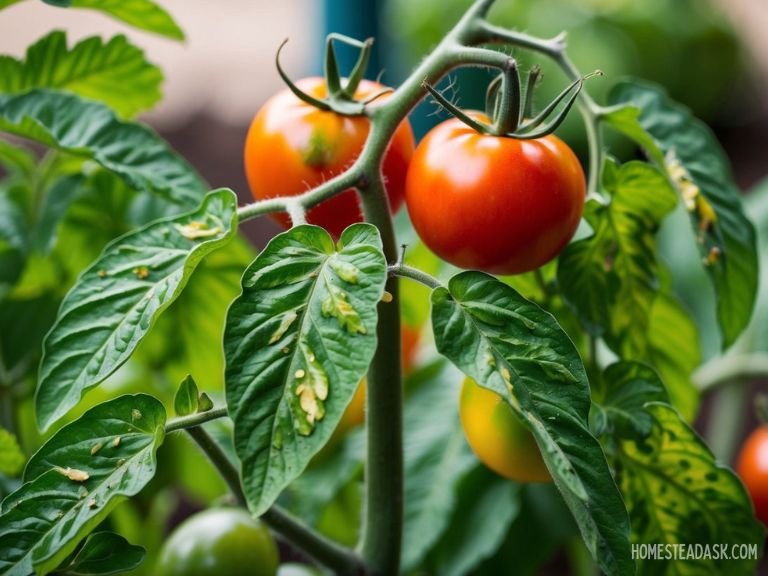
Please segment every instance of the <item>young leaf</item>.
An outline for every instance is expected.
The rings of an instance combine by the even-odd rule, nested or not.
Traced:
[[[440,371],[436,376],[420,386],[407,402],[404,415],[405,443],[405,516],[402,559],[403,571],[410,572],[416,568],[433,546],[449,528],[452,515],[458,502],[456,490],[459,482],[477,463],[466,441],[459,420],[457,406],[460,382],[464,379],[452,369]]]
[[[142,51],[128,42],[125,36],[118,35],[105,44],[98,36],[83,40],[68,51],[66,35],[64,31],[54,31],[29,47],[24,60],[19,60],[9,56],[0,56],[0,93],[17,94],[37,88],[61,89],[106,104],[124,118],[130,118],[156,104],[161,98],[162,73],[157,67],[147,62]]]
[[[367,224],[359,224],[346,228],[336,248],[327,232],[316,226],[299,226],[274,238],[242,276],[243,293],[229,308],[224,337],[227,403],[235,426],[235,445],[242,464],[243,485],[252,512],[257,515],[271,505],[285,486],[300,475],[312,457],[328,440],[366,371],[376,347],[377,306],[382,296],[386,277],[386,263],[377,229]]]
[[[13,477],[17,475],[23,467],[25,461],[25,457],[21,449],[15,436],[4,428],[0,427],[0,474]]]
[[[206,188],[201,179],[188,164],[168,148],[161,138],[147,127],[137,124],[118,120],[112,111],[103,104],[83,99],[79,96],[45,89],[36,89],[20,95],[0,95],[0,130],[37,141],[45,145],[73,153],[80,157],[91,159],[122,178],[133,188],[154,193],[187,209],[197,205]]]
[[[168,12],[151,0],[42,0],[51,5],[61,7],[86,8],[101,11],[114,18],[134,27],[176,40],[184,40],[184,33]]]
[[[36,396],[36,415],[41,428],[46,429],[75,405],[86,391],[102,382],[129,358],[138,344],[151,328],[155,318],[177,298],[197,265],[207,254],[225,245],[236,231],[236,197],[231,190],[221,189],[206,196],[199,209],[181,216],[156,221],[109,244],[97,261],[84,271],[61,305],[58,318],[45,341]]]
[[[566,300],[572,305],[583,322],[596,335],[603,335],[611,348],[623,357],[634,358],[645,355],[648,343],[648,326],[651,308],[658,291],[655,234],[661,221],[675,206],[676,198],[664,175],[651,166],[640,162],[632,162],[619,166],[608,160],[604,168],[604,186],[610,195],[610,204],[603,205],[591,200],[584,214],[594,232],[592,236],[570,244],[560,256],[558,267],[558,283]]]
[[[632,520],[633,541],[642,544],[675,544],[724,546],[730,554],[732,544],[754,545],[756,551],[762,546],[764,530],[754,517],[750,500],[742,484],[731,469],[718,465],[707,446],[670,406],[660,403],[647,403],[644,410],[652,425],[649,437],[619,436],[616,459],[617,477]],[[638,574],[754,574],[757,567],[757,558],[750,559],[705,557],[687,558],[684,563],[670,559],[651,560],[639,564]]]
[[[174,402],[174,409],[177,416],[185,416],[197,412],[199,401],[199,393],[197,385],[191,375],[187,375],[181,383],[175,395]]]
[[[608,99],[618,107],[604,117],[607,122],[643,146],[658,166],[664,169],[685,203],[703,262],[718,294],[717,303],[718,318],[723,336],[723,347],[730,346],[749,322],[756,296],[758,275],[755,229],[749,219],[745,216],[738,191],[731,176],[728,160],[714,136],[706,125],[693,117],[688,109],[672,101],[662,89],[649,85],[626,81],[615,86]]]
[[[80,541],[101,522],[122,499],[136,494],[153,478],[156,467],[156,450],[163,441],[166,416],[162,403],[147,395],[123,396],[92,408],[80,418],[59,430],[29,461],[24,473],[25,484],[3,501],[0,518],[0,573],[10,576],[27,576],[34,571],[38,574],[47,574],[60,565],[75,549]]]
[[[631,573],[633,569],[629,543],[629,524],[625,509],[599,444],[589,431],[590,392],[585,371],[575,347],[551,315],[520,296],[515,290],[489,275],[478,272],[465,272],[451,278],[448,289],[438,288],[432,294],[432,321],[438,350],[478,383],[502,396],[529,426],[536,439],[548,468],[581,529],[587,547],[605,572],[610,575]]]
[[[618,432],[627,437],[644,437],[650,434],[653,422],[644,409],[645,404],[652,401],[667,402],[668,396],[663,383],[651,367],[637,362],[618,362],[606,368],[601,377],[605,391],[598,404],[593,405],[593,422],[601,434]]]
[[[106,576],[132,570],[138,567],[143,561],[146,553],[143,547],[130,544],[127,540],[118,534],[110,532],[98,532],[90,535],[85,541],[82,547],[68,564],[56,571],[64,576]]]

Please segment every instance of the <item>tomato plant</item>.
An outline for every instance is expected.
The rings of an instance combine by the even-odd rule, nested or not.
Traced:
[[[321,110],[301,100],[287,88],[269,99],[255,115],[248,132],[244,150],[246,172],[251,191],[256,200],[298,195],[340,174],[360,155],[371,125],[365,116],[344,116],[332,111]],[[383,159],[383,175],[392,213],[397,212],[404,200],[406,172],[414,149],[414,139],[408,120],[401,122]],[[326,228],[337,238],[347,226],[363,219],[360,205],[354,190],[349,190],[309,210],[306,221]],[[316,98],[326,98],[328,90],[324,78],[314,77],[298,80],[296,87]],[[362,80],[354,94],[354,99],[363,100],[383,91],[385,87],[373,81]],[[276,213],[270,215],[284,227],[289,228],[291,223],[288,215]]]
[[[487,466],[504,477],[521,482],[544,482],[551,481],[551,477],[545,465],[533,436],[527,428],[520,422],[512,409],[499,394],[481,387],[471,379],[467,378],[463,383],[460,398],[460,416],[463,429],[468,442],[479,459]]]
[[[326,40],[324,77],[293,82],[276,57],[277,70],[287,86],[256,115],[245,145],[246,168],[255,200],[242,206],[231,188],[210,189],[195,169],[135,117],[160,99],[162,74],[127,37],[88,38],[69,46],[64,32],[48,33],[21,57],[0,57],[0,132],[14,136],[0,146],[0,575],[270,573],[278,569],[273,532],[289,557],[341,575],[438,574],[442,576],[559,573],[623,575],[657,573],[754,574],[765,533],[738,475],[723,464],[731,447],[710,427],[703,430],[719,443],[710,450],[697,417],[702,402],[716,424],[740,402],[718,403],[719,385],[765,374],[758,321],[750,321],[759,294],[758,237],[750,213],[766,228],[768,210],[745,210],[721,146],[708,128],[662,89],[639,80],[590,79],[575,67],[565,35],[541,38],[492,23],[493,0],[476,0],[404,81],[391,90],[364,79],[373,44],[332,33]],[[171,16],[151,0],[128,3],[47,2],[49,9],[96,9],[172,39],[184,37]],[[485,113],[463,110],[437,87],[455,68],[488,69]],[[453,117],[427,135],[414,153],[408,114],[427,97]],[[589,145],[584,169],[555,131],[577,110]],[[268,214],[288,228],[254,251],[240,232],[243,224]],[[558,67],[558,96],[541,98],[539,69],[518,66],[521,51]],[[687,558],[639,558],[633,545],[672,542]],[[641,150],[625,159],[603,137],[612,131]],[[350,70],[342,70],[335,54],[339,43],[358,55]],[[230,505],[205,511],[165,534],[186,510]],[[695,556],[700,548],[724,546],[732,557]],[[607,97],[596,99],[590,85],[610,81]],[[411,219],[394,213],[405,195]],[[755,495],[751,468],[744,464],[742,476]],[[767,186],[748,205],[768,197]]]
[[[530,140],[482,134],[457,119],[449,119],[431,130],[419,144],[408,171],[406,198],[409,214],[420,239],[440,257],[462,268],[477,269],[499,274],[517,274],[537,269],[560,253],[575,232],[580,221],[586,192],[585,177],[578,159],[566,144],[553,135]],[[487,116],[475,114],[476,119],[488,122]]]
[[[752,432],[742,446],[737,459],[736,469],[747,489],[754,505],[756,514],[763,524],[768,525],[768,427],[763,425]]]
[[[213,508],[196,514],[186,520],[175,529],[163,546],[156,573],[160,576],[191,576],[215,574],[235,574],[248,573],[257,576],[273,576],[277,574],[279,559],[277,546],[268,529],[242,509]]]

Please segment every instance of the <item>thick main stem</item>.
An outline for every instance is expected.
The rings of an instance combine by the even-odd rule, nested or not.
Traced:
[[[398,278],[390,277],[385,288],[393,297],[389,303],[380,302],[378,307],[379,319],[377,330],[378,346],[368,372],[367,391],[367,451],[365,519],[362,540],[362,554],[373,574],[385,576],[398,574],[402,542],[402,531],[404,508],[403,485],[403,438],[402,429],[403,395],[401,372],[399,284]],[[377,168],[369,187],[362,191],[365,219],[379,228],[387,262],[397,261],[397,246],[393,224],[386,195]]]

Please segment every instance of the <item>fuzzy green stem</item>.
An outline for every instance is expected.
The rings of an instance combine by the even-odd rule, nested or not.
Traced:
[[[176,431],[189,428],[200,425],[206,422],[225,417],[229,414],[226,407],[219,407],[207,411],[194,414],[173,419],[167,422],[165,429],[166,434]]]
[[[544,54],[553,60],[563,71],[570,80],[576,80],[583,76],[565,53],[565,35],[563,34],[548,40],[544,40],[489,24],[481,21],[477,34],[477,43],[486,42],[501,43],[520,47]],[[578,105],[584,120],[589,149],[589,167],[587,192],[589,197],[597,199],[601,172],[602,152],[602,138],[600,126],[603,110],[590,96],[586,90],[582,90],[579,95]]]
[[[393,297],[390,302],[380,302],[378,308],[379,320],[377,328],[378,346],[368,371],[366,403],[367,453],[365,519],[361,542],[362,555],[374,574],[384,576],[396,576],[399,572],[404,512],[403,479],[403,445],[402,430],[403,392],[401,372],[399,281],[391,276],[384,287]],[[382,237],[385,255],[388,261],[396,261],[398,257],[394,228],[386,195],[377,167],[367,188],[363,189],[363,208],[366,219],[378,227]]]
[[[429,274],[418,269],[399,262],[388,267],[388,272],[392,277],[392,275],[411,279],[427,287],[434,289],[441,287],[442,285],[438,280]]]
[[[273,505],[261,516],[261,520],[265,522],[270,528],[285,538],[319,563],[332,569],[335,574],[346,576],[356,576],[366,574],[367,570],[364,561],[356,554],[321,536],[299,520],[277,505]]]
[[[192,426],[184,429],[187,433],[198,445],[206,455],[225,481],[236,501],[241,507],[247,507],[247,501],[243,491],[238,471],[224,452],[220,445],[214,440],[202,426]]]

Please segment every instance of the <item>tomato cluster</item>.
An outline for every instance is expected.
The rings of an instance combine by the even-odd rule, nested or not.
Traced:
[[[383,160],[382,173],[392,213],[396,212],[405,199],[413,225],[424,243],[441,258],[460,267],[477,269],[496,274],[516,274],[536,269],[558,255],[572,237],[580,221],[585,198],[585,178],[580,163],[568,146],[554,135],[530,140],[482,134],[455,118],[443,122],[426,135],[415,151],[412,131],[406,119],[397,127]],[[252,121],[245,144],[245,167],[252,194],[257,200],[298,195],[345,171],[361,153],[371,125],[365,116],[347,116],[313,107],[286,89],[269,99]],[[358,198],[351,189],[309,210],[307,219],[338,237],[345,227],[362,219]],[[322,78],[306,78],[296,83],[298,88],[314,98],[323,98],[328,91]],[[384,88],[378,83],[363,80],[355,95],[360,100]],[[286,213],[273,216],[283,225],[291,226]],[[473,118],[486,124],[490,120],[481,113],[470,113]]]

